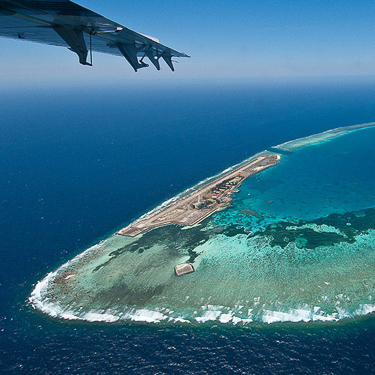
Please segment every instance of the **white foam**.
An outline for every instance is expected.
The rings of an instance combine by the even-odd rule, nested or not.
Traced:
[[[257,311],[252,316],[252,309],[249,308],[248,301],[238,301],[233,308],[208,304],[210,297],[206,305],[202,306],[195,317],[180,316],[178,312],[167,309],[130,309],[124,306],[124,310],[120,311],[109,310],[84,312],[79,309],[63,309],[59,303],[49,299],[49,285],[54,278],[68,267],[76,262],[89,252],[97,249],[106,242],[103,242],[90,248],[62,266],[58,270],[51,272],[43,279],[36,284],[29,298],[32,306],[53,317],[69,320],[85,320],[91,322],[106,322],[110,323],[125,320],[129,320],[137,322],[158,323],[165,321],[180,323],[188,323],[194,321],[201,323],[216,321],[225,324],[231,323],[235,325],[239,323],[246,324],[256,321],[269,324],[279,322],[307,322],[311,321],[332,322],[348,318],[370,314],[375,312],[375,304],[367,303],[351,307],[351,296],[342,293],[335,296],[336,308],[333,312],[327,313],[319,306],[310,306],[302,304],[296,308],[287,309],[280,304],[274,303],[272,308],[261,310],[260,297],[253,298],[250,303]],[[323,301],[327,301],[329,297],[323,296],[319,304],[325,305]],[[342,305],[350,302],[349,308],[340,308],[340,300]],[[247,316],[240,311],[245,308],[248,312]],[[325,280],[324,285],[330,285]]]
[[[217,310],[208,310],[210,311],[206,311],[202,316],[198,317],[195,318],[196,321],[200,323],[203,323],[209,321],[215,321],[221,315],[221,311]]]
[[[339,315],[335,313],[330,315],[314,314],[313,317],[312,321],[321,321],[325,322],[332,321],[336,321],[338,320],[337,315]]]
[[[311,309],[303,308],[305,309],[299,308],[301,309],[291,309],[287,312],[279,311],[264,310],[262,318],[263,322],[270,324],[270,323],[283,322],[308,322],[314,319],[314,314]]]
[[[49,303],[43,300],[43,296],[46,292],[48,287],[49,282],[56,276],[58,271],[54,271],[56,272],[51,272],[43,279],[37,283],[29,298],[29,300],[34,308],[36,308],[51,316],[56,317],[58,314],[55,307],[55,304]]]
[[[244,325],[249,323],[253,322],[253,319],[249,318],[244,318],[246,319],[241,319],[241,320]]]
[[[68,320],[84,320],[73,313],[68,311],[65,312],[63,312],[58,316],[61,318]]]
[[[136,310],[134,313],[126,314],[125,313],[124,317],[133,321],[139,322],[158,323],[163,320],[165,320],[169,317],[157,311],[154,311],[146,309],[139,309],[141,310]]]
[[[223,174],[224,174],[231,171],[233,168],[234,167],[230,167],[221,172]]]
[[[231,312],[227,314],[221,314],[219,318],[219,321],[222,323],[228,323],[232,320],[233,316],[233,313]]]
[[[177,323],[191,323],[190,321],[185,319],[181,317],[176,317],[178,318],[174,318],[173,321]]]
[[[36,284],[29,298],[29,302],[30,302],[33,308],[36,308],[45,313],[53,317],[58,317],[71,320],[76,319],[82,319],[69,312],[63,311],[61,307],[56,303],[49,300],[47,296],[49,283],[60,273],[89,253],[97,250],[103,246],[107,242],[105,240],[87,249],[72,259],[61,266],[55,271],[49,273],[40,281]]]
[[[301,308],[290,309],[286,311],[278,310],[260,310],[257,314],[255,319],[253,319],[252,309],[248,309],[248,317],[235,316],[235,311],[221,306],[216,306],[210,305],[202,306],[202,310],[205,310],[201,316],[195,317],[195,322],[202,323],[217,321],[223,324],[231,323],[235,325],[242,323],[243,325],[258,321],[269,324],[284,322],[335,322],[343,319],[370,314],[375,312],[375,304],[364,304],[352,313],[336,306],[336,312],[328,314],[321,310],[320,306],[309,307],[308,305],[302,305]],[[136,322],[157,323],[164,321],[176,323],[191,323],[193,318],[189,318],[177,315],[175,312],[165,309],[165,311],[168,315],[164,314],[158,309],[154,310],[144,309],[132,309],[121,313],[109,310],[97,311],[92,310],[82,315],[76,313],[76,311],[62,310],[60,306],[45,299],[42,304],[37,307],[47,314],[53,317],[69,320],[84,320],[90,322],[102,322],[111,323],[119,321],[128,320]],[[44,284],[42,284],[36,289],[35,294],[42,290]]]
[[[115,322],[119,320],[119,317],[111,314],[106,313],[88,312],[83,317],[83,319],[88,321],[91,322]]]
[[[366,315],[375,312],[375,304],[363,304],[356,310],[354,314],[357,315]]]
[[[342,308],[336,307],[336,312],[329,314],[325,313],[324,311],[320,311],[320,307],[315,307],[312,309],[303,308],[305,309],[291,309],[287,312],[281,311],[264,310],[261,315],[262,321],[269,324],[279,322],[311,322],[309,321],[335,322],[343,319],[352,318],[356,316],[361,316],[369,314],[375,312],[375,304],[363,304],[356,310],[352,313]]]

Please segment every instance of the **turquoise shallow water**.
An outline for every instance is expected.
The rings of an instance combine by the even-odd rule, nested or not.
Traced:
[[[120,320],[167,322],[204,323],[208,321],[236,324],[312,321],[334,321],[368,314],[375,311],[375,288],[373,284],[375,257],[374,165],[375,159],[372,149],[375,136],[375,128],[365,128],[321,143],[306,145],[291,152],[283,152],[280,164],[245,180],[230,207],[213,215],[198,225],[191,227],[168,226],[154,229],[134,238],[130,238],[114,235],[90,249],[38,283],[31,297],[34,306],[53,316],[68,319],[114,322]],[[195,265],[195,273],[179,278],[173,276],[173,266],[187,261]]]
[[[284,155],[283,162],[276,168],[271,171],[264,172],[261,177],[256,176],[245,181],[241,192],[238,196],[238,203],[247,206],[251,206],[254,210],[275,215],[279,217],[310,220],[334,213],[341,213],[373,207],[375,200],[375,182],[373,144],[375,130],[370,128],[336,138],[326,143],[319,144],[297,150],[288,155]],[[268,204],[269,200],[273,200],[272,204]],[[251,193],[250,198],[246,195]]]
[[[374,120],[375,103],[374,98],[375,85],[366,78],[366,85],[348,84],[297,85],[239,88],[226,84],[218,90],[203,84],[193,90],[181,87],[165,90],[158,85],[152,89],[138,86],[131,91],[128,86],[116,91],[112,85],[103,94],[103,87],[97,87],[82,94],[82,89],[45,91],[39,86],[34,90],[2,91],[2,142],[0,162],[3,168],[1,241],[2,245],[1,286],[2,315],[0,319],[1,344],[0,367],[4,373],[74,373],[78,374],[107,373],[175,373],[192,374],[237,373],[271,374],[326,373],[365,374],[374,372],[375,322],[373,314],[360,319],[345,319],[335,323],[275,323],[221,324],[217,321],[195,324],[138,324],[122,321],[118,324],[92,323],[54,319],[31,308],[27,300],[37,281],[91,245],[97,243],[135,218],[188,187],[262,150],[286,141],[336,127]],[[369,220],[369,210],[350,217],[351,226],[364,230]],[[208,231],[184,230],[202,238]],[[169,234],[180,241],[179,232],[170,229]],[[284,238],[283,233],[278,237],[272,232],[279,244]],[[134,259],[143,260],[138,252],[134,252]],[[226,233],[237,235],[227,228]]]

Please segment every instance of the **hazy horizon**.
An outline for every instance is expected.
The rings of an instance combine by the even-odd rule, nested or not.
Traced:
[[[177,81],[209,79],[214,80],[240,80],[311,77],[375,77],[375,46],[373,42],[375,27],[372,17],[375,11],[375,4],[365,1],[358,3],[329,1],[286,3],[271,1],[265,3],[260,1],[228,3],[223,1],[202,3],[193,0],[177,4],[171,1],[155,1],[151,3],[145,0],[132,4],[125,4],[118,0],[109,2],[81,0],[79,4],[136,31],[159,38],[161,43],[188,54],[192,57],[177,59],[176,71],[172,73],[162,61],[162,71],[158,72],[152,66],[135,73],[123,58],[94,52],[94,67],[80,66],[76,55],[64,48],[0,38],[0,43],[4,56],[0,65],[0,73],[4,83],[34,82],[42,85],[52,81],[56,83],[74,82],[78,85],[94,82],[118,82],[122,84],[149,82]]]

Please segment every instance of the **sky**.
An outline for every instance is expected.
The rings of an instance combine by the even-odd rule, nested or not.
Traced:
[[[375,23],[373,19],[375,12],[375,2],[371,1],[293,0],[288,1],[274,0],[199,1],[195,0],[176,1],[168,0],[139,0],[135,2],[120,0],[77,0],[79,4],[136,31],[159,38],[161,43],[190,55],[191,59],[181,58],[173,74],[162,61],[162,71],[158,72],[152,67],[134,72],[122,57],[94,53],[94,67],[79,66],[76,55],[64,48],[41,45],[14,40],[0,39],[2,54],[0,62],[0,74],[3,84],[18,84],[28,82],[34,84],[63,84],[69,82],[84,84],[92,82],[160,82],[166,79],[176,82],[205,80],[230,80],[340,76],[349,77],[375,77]]]

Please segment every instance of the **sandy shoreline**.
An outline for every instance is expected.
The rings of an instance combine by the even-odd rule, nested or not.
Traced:
[[[280,158],[280,154],[265,154],[254,159],[232,171],[231,171],[184,197],[166,206],[146,217],[131,224],[117,232],[117,234],[126,236],[133,237],[149,229],[170,224],[177,224],[191,226],[198,223],[210,215],[218,210],[228,206],[232,199],[231,196],[240,185],[244,179],[272,166],[276,165]]]

